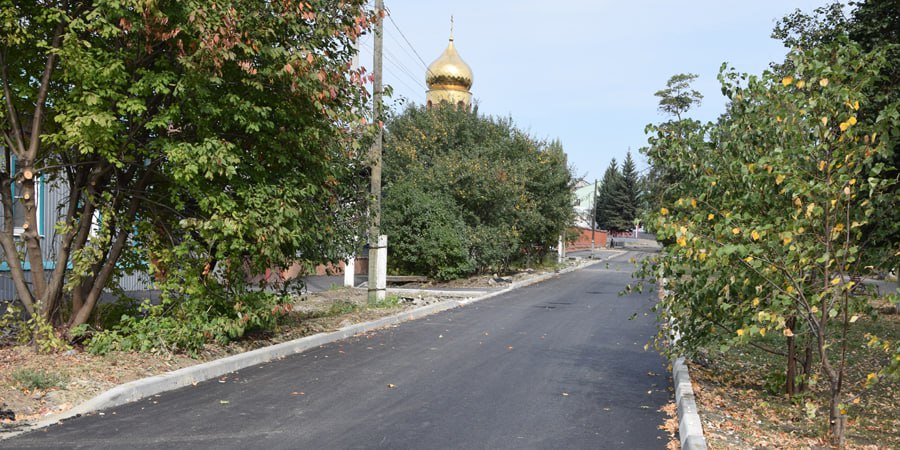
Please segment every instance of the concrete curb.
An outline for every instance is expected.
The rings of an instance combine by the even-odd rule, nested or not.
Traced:
[[[684,357],[679,357],[672,364],[673,379],[675,386],[675,399],[677,407],[677,413],[679,424],[679,436],[682,450],[707,450],[707,443],[703,434],[702,423],[697,408],[687,365]]]
[[[399,313],[373,321],[351,325],[333,332],[323,333],[265,347],[123,384],[102,393],[85,402],[80,404],[65,412],[45,418],[33,424],[8,433],[0,433],[0,441],[37,429],[46,427],[67,419],[136,401],[164,392],[188,386],[252,366],[262,364],[360,334],[403,322],[417,319],[487,299],[567,273],[575,271],[604,261],[603,260],[589,260],[555,272],[544,274],[525,280],[513,283],[504,289],[476,297],[458,300],[448,300]]]

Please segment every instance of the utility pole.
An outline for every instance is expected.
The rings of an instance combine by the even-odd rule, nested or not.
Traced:
[[[596,219],[597,197],[597,185],[598,181],[595,179],[592,198],[591,226],[591,259],[593,259],[595,246],[595,231],[596,227],[595,223]]]
[[[373,72],[374,78],[373,95],[374,123],[377,127],[375,141],[370,150],[371,172],[371,194],[369,239],[368,302],[372,304],[385,298],[386,286],[387,236],[380,235],[381,204],[381,183],[383,126],[382,101],[383,88],[382,73],[383,43],[383,16],[385,12],[383,0],[375,0],[376,24],[374,40],[374,51]]]

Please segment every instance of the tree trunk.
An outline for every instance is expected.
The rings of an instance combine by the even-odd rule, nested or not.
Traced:
[[[840,448],[844,448],[845,440],[845,434],[847,426],[847,416],[841,411],[840,400],[840,389],[837,384],[832,383],[831,391],[830,414],[830,425],[832,444]]]
[[[797,367],[796,350],[796,339],[794,336],[790,336],[786,338],[787,340],[787,371],[785,383],[785,391],[790,397],[796,394],[796,372]],[[795,326],[796,321],[794,317],[789,317],[786,323],[787,328],[793,330]]]
[[[803,376],[799,388],[799,392],[804,392],[807,390],[812,373],[813,353],[813,343],[812,339],[807,339],[806,346],[804,353],[803,366]]]

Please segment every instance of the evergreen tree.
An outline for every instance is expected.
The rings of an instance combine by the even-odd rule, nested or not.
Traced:
[[[614,200],[619,211],[619,222],[617,226],[622,229],[632,229],[634,226],[634,221],[638,216],[641,195],[640,188],[640,181],[637,173],[636,166],[629,150],[627,154],[621,170],[621,183],[619,183]]]
[[[623,230],[621,212],[617,200],[621,192],[622,176],[618,169],[617,162],[613,159],[604,174],[601,186],[599,188],[596,201],[596,221],[598,228],[613,231],[619,231]]]

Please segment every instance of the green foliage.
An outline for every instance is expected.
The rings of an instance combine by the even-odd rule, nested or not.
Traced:
[[[25,368],[14,370],[11,374],[11,378],[23,389],[31,391],[36,390],[46,390],[54,388],[64,388],[68,380],[66,376],[54,372]]]
[[[536,141],[514,127],[511,121],[481,117],[477,113],[448,107],[429,109],[412,106],[388,123],[385,139],[385,178],[383,230],[389,237],[391,270],[446,279],[456,278],[479,271],[502,271],[514,263],[541,260],[573,218],[571,186],[571,175],[560,143]]]
[[[896,103],[869,116],[861,106],[871,102],[871,88],[887,65],[883,52],[864,53],[858,46],[841,38],[840,43],[791,52],[790,75],[765,72],[760,76],[740,75],[724,68],[720,75],[723,91],[731,100],[727,113],[714,125],[697,126],[680,120],[649,128],[653,134],[647,153],[652,164],[675,177],[652,220],[659,237],[668,241],[664,257],[645,267],[645,273],[663,281],[667,293],[657,308],[662,318],[671,324],[660,332],[660,340],[678,339],[670,351],[690,353],[703,346],[730,347],[757,342],[769,333],[782,334],[789,345],[804,341],[820,355],[821,370],[830,385],[830,418],[840,437],[846,421],[841,404],[847,352],[829,349],[847,349],[846,334],[860,316],[870,313],[865,298],[852,293],[859,277],[873,274],[861,256],[869,252],[868,262],[880,267],[896,267],[900,253],[897,242],[890,243],[891,251],[869,248],[875,242],[862,230],[879,218],[878,210],[896,208],[896,177],[886,176],[900,118]],[[884,234],[897,233],[898,222],[877,224]],[[796,357],[789,351],[789,364]]]
[[[641,186],[634,162],[629,151],[621,168],[617,167],[617,162],[613,159],[604,174],[603,180],[597,194],[596,221],[598,227],[605,230],[622,231],[634,229],[642,199]]]
[[[38,352],[45,353],[53,353],[70,349],[71,347],[67,341],[60,336],[51,324],[39,316],[27,317],[21,309],[14,304],[10,304],[0,319],[0,329],[9,330],[16,338],[19,343],[25,345],[33,345]]]
[[[655,93],[654,95],[660,98],[659,105],[659,110],[664,113],[674,116],[680,121],[681,115],[693,107],[699,105],[703,97],[699,91],[691,89],[691,84],[698,76],[695,74],[678,74],[672,76],[667,82],[666,88]]]
[[[226,344],[245,335],[250,330],[273,330],[280,319],[291,311],[292,298],[261,291],[243,293],[235,300],[218,285],[214,285],[207,295],[180,299],[167,297],[158,305],[144,304],[139,314],[122,316],[118,324],[110,329],[100,331],[90,337],[87,343],[87,350],[95,354],[104,354],[114,351],[133,351],[159,353],[184,352],[195,355],[208,343]]]
[[[617,204],[618,196],[622,190],[623,182],[622,176],[618,168],[616,160],[612,159],[604,174],[602,181],[597,193],[596,204],[596,223],[598,228],[608,230],[619,231],[624,228],[619,228],[621,224],[621,212]]]
[[[109,2],[0,2],[0,75],[9,89],[0,94],[0,127],[7,138],[3,144],[18,161],[14,173],[8,156],[0,171],[0,198],[4,212],[12,209],[11,181],[22,180],[23,193],[35,192],[34,173],[70,193],[61,205],[45,205],[61,212],[55,239],[42,240],[33,226],[18,239],[7,224],[0,231],[0,245],[26,312],[65,328],[88,323],[101,293],[125,273],[152,272],[176,309],[201,313],[214,284],[230,284],[273,267],[286,267],[297,260],[307,264],[341,259],[355,247],[365,201],[364,185],[358,174],[365,163],[358,141],[367,133],[360,115],[368,101],[361,69],[350,69],[356,40],[369,28],[372,17],[362,0],[344,1],[317,0],[298,5],[244,0],[143,2],[128,0]],[[44,273],[41,254],[52,245],[56,269]],[[28,223],[36,224],[33,194],[24,200]],[[244,297],[232,294],[219,305],[229,309]],[[24,261],[30,262],[34,285],[25,283]],[[130,330],[146,326],[127,324]]]
[[[649,147],[642,148],[641,152],[647,155],[649,160],[677,160],[680,154],[695,154],[704,152],[709,144],[704,140],[708,127],[700,122],[681,116],[694,107],[699,105],[703,95],[692,89],[690,85],[698,76],[693,74],[678,74],[671,77],[667,83],[667,89],[656,92],[656,96],[660,97],[660,110],[672,116],[669,120],[657,125],[648,125],[644,132],[650,134]],[[685,171],[686,166],[673,164],[650,164],[649,171],[642,181],[645,196],[642,203],[644,209],[642,215],[646,216],[675,200],[678,195],[673,191],[684,178],[692,175]],[[652,229],[653,225],[652,221],[644,220],[645,225]]]
[[[468,252],[469,244],[466,231],[466,226],[461,213],[450,199],[433,191],[422,190],[412,178],[393,182],[386,190],[383,205],[386,219],[383,230],[390,236],[390,262],[393,269],[403,273],[423,273],[430,277],[444,280],[463,277],[473,271],[474,263]]]

